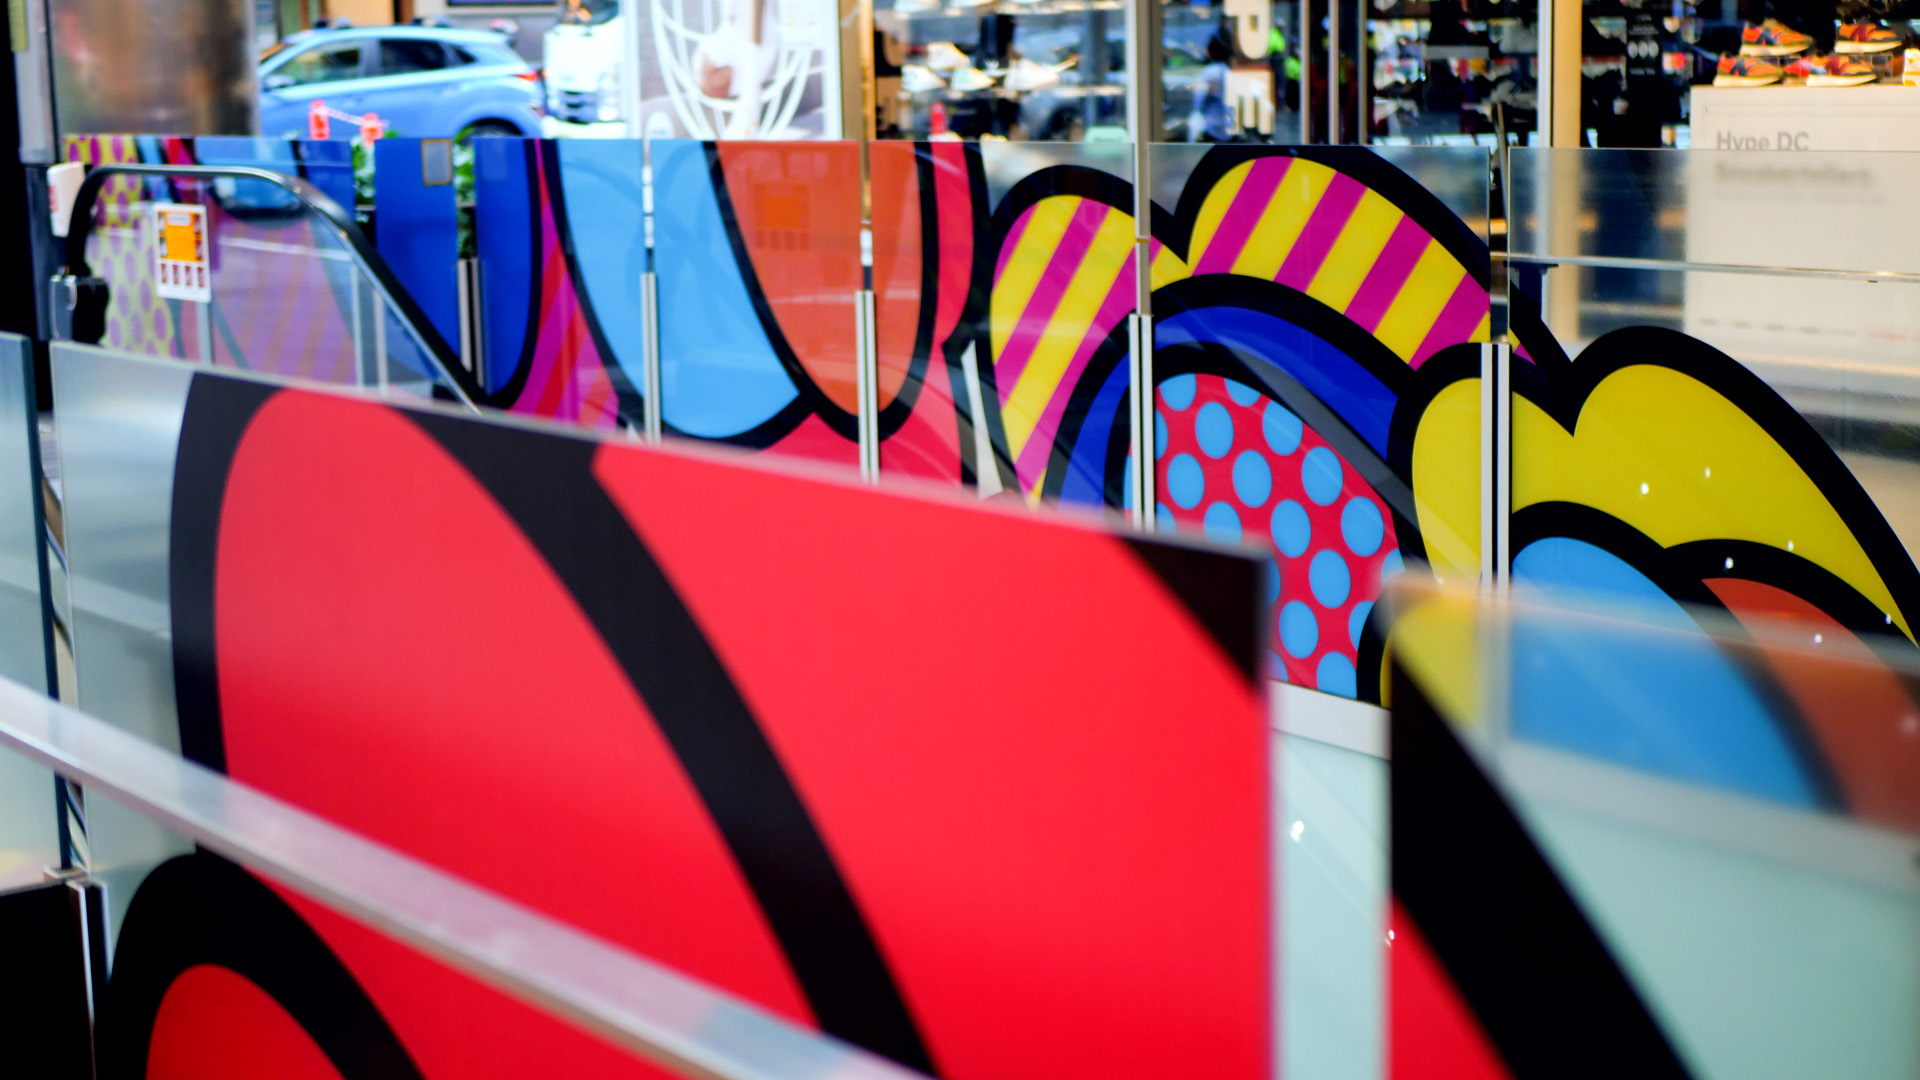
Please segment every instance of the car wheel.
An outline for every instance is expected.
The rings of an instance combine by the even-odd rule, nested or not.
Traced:
[[[522,133],[512,125],[503,121],[489,120],[482,120],[469,125],[461,131],[456,140],[464,144],[474,138],[485,137],[517,137]]]

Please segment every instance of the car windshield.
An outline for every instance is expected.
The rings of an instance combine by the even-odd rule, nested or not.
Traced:
[[[608,21],[618,14],[618,0],[560,0],[558,7],[558,17],[560,22],[581,25],[597,25]]]
[[[263,64],[273,57],[287,50],[290,46],[290,41],[284,39],[275,42],[263,50],[258,58],[258,62]]]

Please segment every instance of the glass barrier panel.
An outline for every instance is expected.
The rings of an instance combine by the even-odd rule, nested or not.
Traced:
[[[70,933],[70,951],[14,948],[8,978],[34,980],[43,992],[75,988],[66,1005],[79,1016],[79,1052],[86,1055],[89,1006],[98,1006],[92,1041],[101,1070],[114,1075],[196,1076],[244,1067],[264,1075],[322,1075],[347,1067],[395,1076],[537,1075],[557,1066],[570,1074],[638,1078],[685,1074],[729,1080],[796,1080],[824,1076],[900,1080],[922,1075],[812,1032],[798,1022],[755,1006],[260,793],[6,680],[0,680],[0,759],[56,762],[66,776],[171,837],[180,852],[137,877],[72,876],[48,911],[23,909],[12,895],[0,915],[8,933]],[[73,1052],[69,1025],[13,1032],[9,1059],[35,1061]],[[99,907],[118,892],[126,916],[102,928]],[[36,1006],[33,1015],[52,1020],[58,1010]]]
[[[1685,606],[1659,595],[1598,594],[1571,586],[1529,591],[1513,608],[1479,607],[1465,595],[1398,593],[1394,597],[1394,889],[1410,918],[1500,1052],[1650,1076],[1674,1060],[1699,1077],[1912,1076],[1920,1057],[1920,653],[1905,636],[1835,622],[1768,601],[1737,560],[1717,588],[1726,605]],[[1585,1005],[1579,1014],[1523,1026],[1531,1012],[1499,987],[1536,974],[1529,996],[1546,1003],[1577,991]],[[1532,555],[1570,563],[1587,556],[1569,548]],[[1735,582],[1753,602],[1733,600]]]
[[[981,462],[993,461],[980,391],[978,352],[966,317],[981,226],[976,220],[972,180],[978,169],[978,156],[961,143],[876,141],[870,145],[877,388],[881,478],[911,477],[955,484],[976,482]]]
[[[1219,541],[1256,546],[1268,556],[1269,677],[1349,697],[1371,695],[1356,673],[1362,637],[1385,580],[1416,558],[1445,578],[1479,576],[1479,383],[1482,345],[1491,336],[1485,217],[1489,179],[1486,154],[1476,150],[1155,146],[1152,151],[1157,202],[1154,306],[1157,524]],[[1395,428],[1418,434],[1428,468],[1415,476],[1411,446],[1396,444]]]
[[[483,368],[481,381],[494,406],[517,414],[552,418],[601,429],[640,425],[644,336],[640,291],[643,274],[649,269],[642,182],[644,174],[643,143],[626,140],[532,140],[493,138],[474,142],[474,243],[480,266]]]
[[[782,455],[857,465],[856,293],[862,286],[858,144],[846,142],[705,142],[656,139],[650,143],[656,228],[655,243],[663,417],[666,433]]]
[[[43,690],[48,686],[48,626],[43,597],[47,537],[44,530],[32,354],[28,338],[0,333],[0,676]],[[39,883],[45,870],[62,865],[54,778],[48,771],[11,756],[0,758],[0,891]]]
[[[981,470],[982,491],[1014,490],[1032,505],[1048,499],[1097,507],[1123,508],[1130,428],[1124,411],[1129,369],[1128,316],[1135,308],[1131,144],[980,143],[978,150],[986,194],[984,241],[975,252],[976,276],[988,282],[986,312],[973,331],[995,467]]]
[[[179,752],[477,883],[791,1015],[821,1015],[821,986],[855,978],[864,1004],[826,1029],[911,1064],[983,1052],[1021,1059],[1018,1075],[1052,1076],[1061,1044],[1102,1061],[1102,1075],[1163,1075],[1202,1054],[1208,1075],[1263,1078],[1272,1052],[1269,734],[1256,661],[1255,564],[1237,555],[1100,530],[1059,515],[1011,515],[552,429],[426,410],[66,344],[55,353],[57,409],[95,449],[86,467],[115,478],[118,453],[161,465],[139,501],[90,515],[117,528],[122,579],[160,569],[159,634],[121,636],[171,660],[173,710],[126,708],[125,726],[176,718]],[[953,657],[984,642],[1015,669],[1044,654],[1081,676],[942,681]],[[1022,602],[1019,619],[929,570],[985,551]],[[901,725],[900,699],[868,692],[877,672],[901,686],[947,686],[910,706],[924,722]],[[952,935],[962,934],[989,968],[953,969]],[[596,889],[529,867],[593,865]],[[409,537],[439,537],[432,560],[395,558]],[[778,884],[803,871],[829,888],[798,897]],[[961,989],[934,1013],[918,1012],[936,984]],[[1037,876],[1055,902],[1011,904]],[[1020,778],[982,796],[978,769]],[[179,449],[113,442],[131,428]],[[966,917],[924,921],[934,896]],[[1143,965],[1154,979],[1085,976]],[[1197,744],[1190,715],[1221,718]],[[797,828],[774,852],[751,838]],[[1021,845],[1003,844],[1008,820],[1022,820]],[[661,858],[685,873],[662,890]],[[1159,1025],[1168,1008],[1193,1010],[1180,1024]],[[1213,1033],[1202,1048],[1183,1034],[1199,1025]],[[1033,743],[1038,716],[1058,739]],[[563,718],[532,730],[527,715]]]
[[[1920,485],[1920,254],[1900,216],[1886,213],[1920,177],[1920,154],[1515,150],[1510,208],[1516,349],[1533,362],[1515,364],[1513,551],[1539,538],[1625,529],[1678,552],[1688,543],[1737,539],[1753,546],[1753,558],[1780,564],[1776,586],[1825,611],[1844,604],[1906,629],[1920,610],[1919,519],[1913,512]],[[1568,504],[1612,522],[1584,525],[1569,517]],[[1675,554],[1690,582],[1711,569]],[[1791,228],[1759,228],[1758,221],[1793,222]]]

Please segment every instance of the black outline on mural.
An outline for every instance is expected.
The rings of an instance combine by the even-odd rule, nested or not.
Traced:
[[[1625,1076],[1687,1080],[1690,1074],[1623,970],[1501,793],[1485,776],[1415,680],[1396,662],[1391,673],[1390,775],[1391,890],[1429,945],[1436,959],[1494,1045],[1513,1080],[1610,1080]]]
[[[516,524],[566,588],[640,697],[695,789],[756,899],[822,1030],[926,1073],[935,1071],[926,1044],[850,888],[766,735],[696,618],[635,529],[592,473],[600,444],[510,428],[494,428],[434,413],[401,412],[461,464]]]
[[[1746,416],[1785,452],[1829,502],[1886,586],[1901,619],[1911,625],[1920,612],[1920,572],[1867,492],[1816,430],[1770,386],[1736,360],[1708,344],[1678,331],[1655,327],[1626,327],[1601,336],[1583,351],[1579,361],[1555,372],[1524,363],[1512,365],[1513,392],[1536,405],[1569,434],[1574,434],[1589,396],[1608,376],[1635,365],[1663,368],[1700,382]]]
[[[788,341],[762,286],[732,202],[718,142],[702,141],[713,192],[734,259],[763,333],[776,357],[795,387],[798,398],[834,432],[851,441],[858,440],[858,417],[831,400],[814,382]],[[784,408],[775,417],[740,435],[706,441],[751,445],[737,440],[747,436],[757,436],[789,414]]]
[[[538,148],[536,158],[542,170],[566,272],[583,320],[597,352],[600,365],[610,381],[614,394],[616,415],[630,427],[640,427],[643,415],[643,395],[631,383],[596,315],[593,300],[577,258],[572,236],[572,225],[567,213],[558,140],[553,140],[529,141]]]
[[[521,167],[527,182],[528,289],[525,327],[512,373],[499,390],[490,396],[487,403],[499,407],[509,407],[524,391],[530,375],[539,327],[540,298],[543,290],[543,268],[538,254],[542,248],[542,210],[536,150],[538,140],[522,140],[517,147],[521,155]]]
[[[1629,524],[1590,506],[1565,502],[1538,503],[1515,512],[1510,526],[1512,550],[1516,561],[1531,545],[1556,538],[1587,544],[1627,564],[1686,610],[1690,619],[1705,634],[1748,643],[1742,624],[1703,580],[1680,570],[1670,552]],[[1758,694],[1822,808],[1837,811],[1845,810],[1844,795],[1816,737],[1758,649],[1728,648],[1715,640],[1715,646]]]
[[[396,410],[460,463],[533,544],[613,655],[679,760],[756,899],[823,1031],[931,1074],[934,1070],[927,1048],[859,907],[785,770],[704,632],[627,520],[591,473],[599,443],[427,413]],[[196,375],[190,386],[176,465],[170,548],[170,599],[183,754],[214,769],[226,768],[215,633],[218,541],[230,474],[248,428],[278,388],[232,377]],[[532,473],[539,483],[518,482]]]
[[[314,928],[278,893],[241,867],[207,852],[172,857],[148,874],[132,897],[115,949],[114,964],[96,1039],[101,1080],[145,1080],[155,1028],[168,992],[178,978],[194,967],[210,965],[230,970],[260,990],[298,1024],[345,1080],[420,1080],[422,1073],[364,988]]]

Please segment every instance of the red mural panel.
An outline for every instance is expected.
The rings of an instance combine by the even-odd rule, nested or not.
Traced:
[[[190,396],[177,469],[172,548],[176,662],[184,752],[247,782],[799,1021],[940,1076],[986,1080],[1203,1074],[1251,1079],[1268,1075],[1267,735],[1255,664],[1257,568],[1250,561],[952,501],[918,501],[800,475],[201,375]],[[335,965],[370,1005],[357,1031],[391,1030],[392,1052],[430,1079],[516,1074],[650,1075],[649,1068],[305,900],[262,890],[250,903],[285,911],[277,936],[317,934],[299,971]],[[233,893],[217,870],[183,866],[161,878],[175,906],[152,902],[113,985],[168,985],[154,937],[196,889]],[[163,1032],[225,1029],[207,1010],[172,1010]],[[951,573],[989,554],[989,578]],[[223,942],[243,919],[195,930]]]

